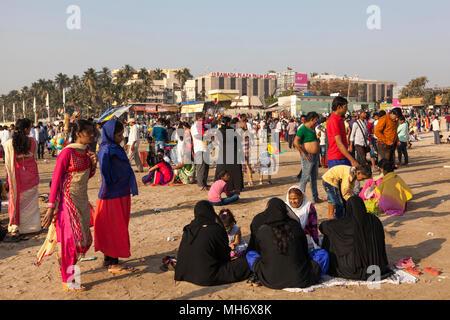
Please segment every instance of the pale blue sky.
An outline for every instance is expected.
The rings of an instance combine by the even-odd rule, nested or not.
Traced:
[[[229,0],[225,1],[181,0],[162,1],[144,0],[113,1],[99,0],[0,0],[0,94],[29,85],[40,78],[53,78],[58,72],[81,75],[89,66],[98,69],[104,66],[114,69],[129,64],[136,68],[165,68],[188,67],[195,76],[211,71],[265,73],[271,69],[280,71],[289,66],[299,72],[326,72],[342,75],[357,75],[361,78],[394,81],[402,86],[412,78],[424,75],[430,79],[429,86],[450,86],[450,1],[384,0],[319,0],[313,1],[295,0]],[[70,31],[66,27],[67,7],[74,4],[81,8],[81,30]],[[381,31],[371,31],[365,26],[369,15],[365,12],[369,5],[378,5],[381,10]]]

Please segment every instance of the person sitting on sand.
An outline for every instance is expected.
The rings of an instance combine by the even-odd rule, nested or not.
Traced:
[[[296,220],[301,226],[306,235],[308,243],[308,248],[312,250],[320,248],[321,240],[319,237],[318,224],[317,213],[315,208],[313,204],[307,199],[305,194],[302,191],[299,186],[292,186],[288,191],[286,197],[287,213],[290,218]]]
[[[328,274],[332,276],[355,280],[367,280],[371,274],[369,267],[376,266],[380,268],[380,275],[382,280],[391,274],[385,248],[385,238],[383,226],[380,220],[374,215],[367,213],[362,199],[356,196],[352,196],[347,202],[346,212],[346,216],[338,220],[327,220],[320,224],[319,229],[324,236],[322,248],[329,252],[330,263]]]
[[[226,229],[229,241],[229,245],[231,249],[230,255],[232,259],[234,259],[242,256],[247,249],[248,245],[242,237],[241,231],[241,227],[236,225],[236,221],[233,214],[232,214],[231,210],[227,209],[222,209],[219,213],[219,217],[224,225],[225,229]]]
[[[214,206],[221,206],[229,204],[238,200],[240,192],[235,190],[231,191],[227,190],[227,183],[230,179],[230,174],[224,170],[218,174],[219,180],[213,183],[208,193],[208,199],[210,203]],[[227,198],[221,198],[222,193],[226,194]]]
[[[230,253],[231,251],[227,234],[222,222],[215,212],[213,206],[207,201],[203,200],[196,204],[194,210],[194,220],[189,224],[184,227],[181,242],[178,251],[177,262],[175,268],[175,281],[187,281],[202,286],[213,286],[242,281],[248,278],[251,272],[244,256],[231,261]]]
[[[375,189],[376,196],[378,199],[378,206],[380,210],[389,215],[398,216],[403,215],[407,207],[407,201],[411,200],[413,195],[411,190],[401,177],[394,172],[395,167],[393,162],[386,160],[381,160],[379,165],[383,174],[383,178],[380,184]]]
[[[174,183],[177,184],[193,184],[195,180],[194,175],[195,171],[195,167],[193,163],[188,163],[184,162],[174,167],[173,166],[174,176],[175,174]]]
[[[306,235],[298,222],[290,218],[287,213],[287,206],[281,199],[273,198],[268,202],[267,209],[258,217],[258,221],[253,220],[251,228],[255,246],[253,248],[249,246],[249,250],[246,255],[247,260],[251,269],[256,277],[256,281],[250,278],[248,283],[254,285],[258,285],[258,281],[265,286],[273,289],[296,288],[305,288],[317,283],[320,279],[328,270],[328,255],[326,251],[322,249],[311,251],[308,250]]]
[[[148,174],[142,178],[142,182],[145,184],[153,183],[152,186],[161,185],[168,185],[173,181],[174,177],[173,171],[171,166],[165,161],[163,156],[158,153],[156,157],[156,165],[148,170]]]

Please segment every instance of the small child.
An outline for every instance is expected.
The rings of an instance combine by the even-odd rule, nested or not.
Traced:
[[[229,241],[229,245],[231,249],[230,255],[232,260],[241,257],[245,252],[248,246],[248,245],[242,237],[240,227],[236,225],[236,221],[232,213],[229,209],[223,209],[219,212],[219,216],[225,227],[228,237]]]
[[[219,177],[220,179],[213,183],[208,193],[208,201],[214,206],[222,206],[237,201],[239,198],[239,191],[229,191],[227,188],[227,183],[230,179],[230,174],[225,170],[219,173]],[[226,194],[227,198],[221,198],[222,193]]]
[[[272,161],[273,161],[269,152],[265,151],[260,153],[259,158],[259,184],[262,185],[263,183],[263,177],[264,175],[268,175],[268,183],[272,185],[271,178],[271,171]]]

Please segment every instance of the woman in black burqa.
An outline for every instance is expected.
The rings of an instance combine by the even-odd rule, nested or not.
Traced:
[[[242,168],[242,162],[238,161],[238,154],[243,155],[242,143],[238,143],[241,138],[238,139],[239,135],[233,127],[231,127],[231,117],[223,117],[221,127],[219,130],[222,136],[222,141],[219,147],[219,155],[215,173],[214,181],[220,180],[219,173],[226,170],[230,175],[231,179],[227,183],[228,190],[242,191],[244,187],[243,173]],[[228,155],[228,152],[232,152],[232,155]],[[236,136],[232,135],[236,134]]]
[[[247,260],[252,268],[259,281],[265,286],[273,289],[296,288],[303,288],[308,287],[317,283],[326,271],[322,272],[321,266],[311,257],[308,251],[306,235],[298,222],[288,217],[286,205],[281,199],[275,198],[268,201],[267,209],[262,213],[256,216],[251,225],[252,234],[247,255]],[[257,251],[258,256],[254,260],[255,255]],[[324,250],[320,250],[325,254]]]
[[[328,272],[329,275],[355,280],[366,280],[373,274],[373,270],[367,268],[374,265],[380,267],[381,277],[382,280],[392,274],[388,264],[385,246],[385,238],[383,226],[380,220],[374,215],[367,213],[363,200],[353,195],[347,202],[346,210],[347,214],[344,218],[336,220],[329,220],[322,223],[318,228],[324,235],[322,247],[329,252],[330,260],[330,266]]]
[[[214,210],[213,206],[207,201],[199,201],[194,208],[194,219],[190,224],[185,226],[183,230],[183,235],[178,252],[177,263],[175,269],[175,281],[185,281],[204,286],[212,286],[242,281],[247,279],[251,272],[244,256],[232,261],[230,257],[230,248],[228,244],[228,237],[222,222]]]

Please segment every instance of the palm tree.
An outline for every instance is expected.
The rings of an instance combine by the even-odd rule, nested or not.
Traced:
[[[123,67],[122,71],[124,72],[124,76],[126,80],[127,81],[131,79],[135,73],[136,72],[134,68],[131,66],[127,64]]]
[[[183,71],[181,70],[177,70],[175,74],[175,78],[179,81],[181,88],[183,87],[183,81],[185,77],[185,75]]]
[[[101,101],[102,105],[101,112],[102,112],[106,111],[103,109],[107,108],[106,109],[110,107],[114,101],[113,91],[113,87],[111,71],[107,67],[103,67],[101,71],[98,72],[99,97]],[[99,111],[101,110],[97,110],[95,111]]]
[[[153,80],[162,80],[168,76],[163,72],[163,70],[159,68],[158,68],[153,71],[152,72],[152,76]]]
[[[89,102],[87,108],[87,114],[89,114],[89,106],[92,106],[96,104],[97,96],[97,74],[94,68],[89,68],[84,74],[82,78],[82,81],[85,87],[88,89],[89,93]]]

